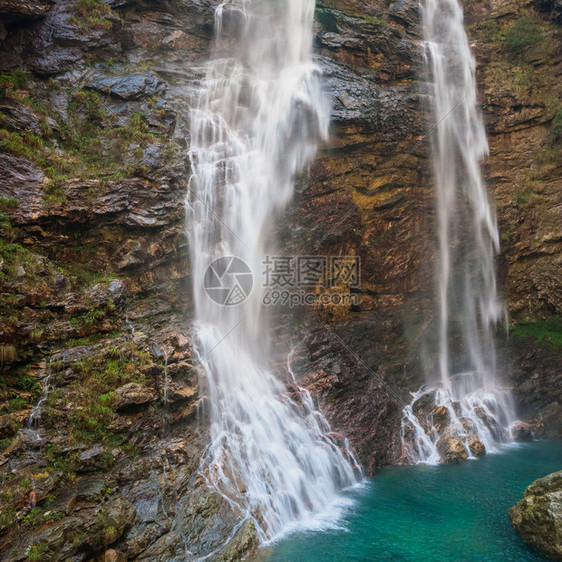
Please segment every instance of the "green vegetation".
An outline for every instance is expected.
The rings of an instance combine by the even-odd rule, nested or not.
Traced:
[[[529,322],[523,322],[516,325],[511,328],[511,334],[516,337],[524,339],[532,338],[537,342],[547,341],[556,347],[562,347],[562,315],[554,315],[545,321]]]
[[[71,318],[71,325],[76,329],[87,328],[91,328],[97,324],[105,318],[105,311],[100,309],[93,308],[83,313],[81,313]]]
[[[499,23],[495,18],[490,20],[486,20],[480,23],[478,30],[478,32],[482,34],[484,39],[489,43],[493,43],[500,39],[501,35],[501,27]],[[474,26],[468,26],[468,31],[472,39],[474,36]]]
[[[388,24],[384,19],[374,16],[365,16],[363,19],[368,23],[376,24],[380,26],[387,26]]]
[[[12,154],[26,158],[35,162],[47,162],[44,158],[44,143],[42,138],[29,131],[23,131],[17,132],[4,129],[0,129],[0,149]]]
[[[109,18],[112,14],[110,6],[98,0],[79,0],[74,9],[75,16],[69,19],[70,23],[79,27],[84,30],[89,29],[94,29],[104,31],[110,30],[112,26],[112,22]]]
[[[140,349],[132,342],[122,342],[121,344],[99,354],[91,355],[72,364],[71,368],[76,375],[76,379],[64,389],[57,389],[51,392],[46,403],[45,422],[47,427],[58,428],[66,424],[70,442],[74,444],[92,444],[100,442],[106,444],[110,449],[123,444],[124,435],[111,426],[116,418],[117,397],[114,391],[118,387],[130,382],[145,383],[147,378],[143,373],[143,368],[153,363],[150,353]],[[51,461],[60,463],[57,452],[53,448]],[[68,412],[64,407],[70,403],[76,405]],[[65,472],[72,469],[73,462],[64,468]],[[113,460],[110,454],[107,459],[108,464]]]
[[[0,198],[0,290],[1,290],[4,278],[14,276],[18,265],[24,266],[28,266],[33,263],[34,259],[33,255],[23,246],[14,242],[17,232],[12,226],[7,214],[2,209],[17,206],[17,201],[10,199],[6,199]],[[12,294],[9,299],[4,298],[0,305],[0,315],[4,308],[13,306],[16,295]],[[25,273],[26,277],[33,279],[34,275],[31,271]]]
[[[22,90],[26,88],[29,77],[27,73],[20,69],[9,71],[5,71],[0,73],[0,92],[3,92],[5,94],[9,91],[18,90]]]
[[[65,184],[71,179],[95,179],[100,181],[92,191],[93,195],[103,188],[106,181],[120,181],[135,174],[147,172],[130,162],[130,151],[138,159],[142,158],[146,146],[158,142],[167,142],[164,126],[149,125],[149,114],[140,111],[132,114],[127,123],[117,123],[117,116],[106,114],[104,96],[92,90],[85,89],[69,92],[68,121],[61,120],[60,116],[52,112],[41,95],[43,82],[31,82],[32,76],[20,71],[0,73],[0,90],[7,98],[28,106],[40,121],[40,133],[24,130],[11,130],[0,111],[0,150],[27,159],[42,169],[49,180],[44,190],[46,206],[66,203]],[[82,0],[77,6],[80,18],[98,18],[111,11],[107,5],[97,0]],[[165,110],[155,108],[155,100],[148,103],[151,113],[158,116]],[[172,157],[173,149],[165,152]],[[53,118],[58,123],[52,128]]]
[[[45,559],[44,558],[46,550],[46,545],[43,543],[33,543],[27,550],[27,560],[30,562],[38,562]]]
[[[534,19],[530,17],[522,17],[515,22],[505,33],[505,45],[508,52],[513,55],[521,55],[527,48],[540,46],[544,41],[543,31],[539,23]]]

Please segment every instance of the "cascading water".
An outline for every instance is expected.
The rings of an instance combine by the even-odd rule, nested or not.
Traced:
[[[210,485],[221,493],[242,518],[252,518],[262,541],[272,540],[297,520],[301,525],[334,503],[340,489],[355,483],[358,475],[352,459],[326,436],[326,428],[309,410],[311,405],[291,400],[267,364],[269,344],[259,276],[265,254],[270,247],[273,218],[292,198],[294,177],[316,154],[318,141],[328,136],[329,110],[318,85],[318,70],[311,58],[314,0],[236,0],[222,3],[216,11],[216,50],[202,81],[191,114],[191,174],[187,202],[193,284],[196,313],[195,350],[204,369],[201,385],[206,388],[211,420],[211,443],[202,461],[202,471]],[[239,293],[225,294],[225,306],[213,301],[205,291],[211,275],[216,283],[240,280]],[[248,277],[229,256],[242,260],[254,274],[253,289],[249,295]],[[224,258],[210,274],[207,267],[218,258]]]
[[[432,114],[434,121],[433,162],[436,184],[439,245],[439,259],[437,273],[438,297],[438,331],[439,381],[427,385],[414,395],[411,404],[404,409],[403,432],[406,456],[413,462],[438,462],[440,458],[437,445],[443,436],[459,439],[470,453],[476,454],[474,444],[479,440],[489,452],[509,437],[507,429],[514,416],[510,393],[499,385],[496,375],[495,326],[506,316],[497,294],[494,257],[499,249],[499,238],[495,215],[488,199],[480,164],[489,151],[482,118],[478,108],[475,65],[464,26],[462,9],[457,0],[425,0],[422,10],[426,62],[433,87]]]

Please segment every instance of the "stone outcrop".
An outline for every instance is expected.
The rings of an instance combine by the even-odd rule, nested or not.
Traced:
[[[562,560],[562,470],[536,480],[526,488],[523,499],[510,509],[509,515],[514,528],[524,541],[532,546],[545,556],[553,560]]]

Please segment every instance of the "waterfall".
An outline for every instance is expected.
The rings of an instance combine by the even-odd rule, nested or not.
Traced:
[[[496,449],[498,443],[510,437],[506,429],[514,417],[510,392],[502,388],[496,376],[495,326],[506,316],[498,295],[495,268],[495,256],[499,249],[499,237],[494,210],[488,199],[480,163],[488,153],[488,145],[482,117],[478,108],[475,65],[464,26],[462,9],[457,0],[425,0],[422,10],[426,65],[433,88],[431,112],[433,123],[433,165],[436,188],[439,245],[437,275],[439,377],[413,395],[412,403],[404,410],[405,451],[412,462],[435,462],[441,458],[436,446],[443,436],[459,439],[471,455],[470,439],[480,441],[489,452]],[[434,421],[435,414],[441,418],[441,428]]]
[[[215,12],[215,51],[191,108],[191,174],[186,204],[195,308],[194,347],[202,368],[200,384],[206,395],[211,421],[211,442],[202,460],[202,471],[209,485],[221,494],[242,517],[252,519],[263,542],[277,537],[297,520],[301,526],[334,504],[341,489],[356,482],[356,470],[346,451],[328,437],[327,424],[320,423],[307,402],[291,399],[269,365],[268,319],[262,301],[264,291],[259,280],[264,257],[271,249],[274,218],[292,199],[294,178],[315,156],[319,141],[328,137],[329,108],[319,88],[319,71],[312,59],[312,28],[315,0],[235,0],[222,3]]]

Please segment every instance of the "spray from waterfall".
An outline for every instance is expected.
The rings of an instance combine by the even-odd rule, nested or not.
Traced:
[[[292,401],[268,364],[268,320],[262,303],[263,295],[259,277],[265,255],[271,247],[274,218],[292,199],[294,178],[315,156],[318,142],[328,136],[329,109],[318,85],[318,70],[311,55],[314,0],[235,0],[222,3],[216,11],[216,40],[214,56],[208,66],[191,111],[191,175],[187,199],[187,208],[196,321],[194,332],[195,350],[203,369],[200,386],[205,389],[211,422],[211,442],[200,465],[208,484],[221,493],[242,518],[253,520],[262,541],[272,540],[296,521],[304,525],[336,502],[339,490],[356,482],[357,474],[352,460],[326,435],[327,426],[313,415],[311,403]]]
[[[432,381],[413,396],[412,403],[404,410],[403,429],[406,454],[413,462],[437,462],[440,457],[437,444],[444,437],[462,441],[469,455],[481,453],[480,442],[489,451],[494,451],[499,443],[509,438],[507,428],[514,419],[513,407],[510,392],[502,388],[496,375],[495,327],[506,315],[498,295],[495,270],[495,256],[499,249],[499,238],[495,215],[488,198],[481,170],[482,159],[488,154],[488,145],[482,118],[478,108],[475,66],[464,25],[462,8],[457,0],[425,0],[422,11],[425,46],[425,61],[432,85],[433,153],[433,164],[436,189],[439,246],[437,272],[439,382]]]

